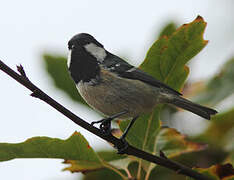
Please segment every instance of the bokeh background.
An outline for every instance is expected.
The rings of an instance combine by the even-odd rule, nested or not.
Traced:
[[[13,68],[19,64],[23,65],[29,78],[44,91],[63,104],[81,117],[90,121],[102,118],[97,113],[71,101],[64,93],[56,89],[45,70],[42,58],[43,53],[48,52],[63,55],[67,55],[67,42],[75,33],[86,32],[92,34],[110,51],[128,59],[131,64],[138,65],[143,61],[146,53],[160,31],[167,23],[173,21],[179,25],[190,22],[198,15],[202,16],[208,24],[206,29],[205,36],[209,43],[190,65],[194,67],[190,71],[189,81],[194,81],[202,79],[209,79],[214,73],[218,72],[222,64],[234,54],[234,19],[233,12],[234,4],[232,0],[221,1],[217,0],[177,1],[166,0],[162,1],[126,1],[122,0],[116,1],[101,0],[95,1],[88,0],[84,1],[77,0],[63,1],[47,0],[35,1],[24,0],[18,1],[8,0],[10,1],[1,1],[0,10],[0,59]],[[0,142],[20,142],[33,136],[47,136],[61,138],[67,138],[76,130],[82,133],[95,149],[110,148],[107,143],[82,129],[41,101],[29,96],[30,92],[0,71],[0,114]],[[0,178],[8,179],[41,180],[60,180],[65,179],[70,180],[77,179],[77,175],[60,171],[65,167],[60,160],[36,159],[18,159],[0,163]],[[188,128],[184,127],[179,130],[189,133],[194,133]],[[217,109],[221,109],[229,103],[225,102]],[[199,123],[196,122],[195,131],[200,129]]]

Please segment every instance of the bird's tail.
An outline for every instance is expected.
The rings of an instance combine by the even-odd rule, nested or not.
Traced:
[[[203,106],[200,105],[192,102],[182,97],[178,96],[176,96],[172,102],[169,103],[179,107],[189,111],[202,117],[206,119],[210,120],[210,116],[216,114],[217,112],[216,110]]]

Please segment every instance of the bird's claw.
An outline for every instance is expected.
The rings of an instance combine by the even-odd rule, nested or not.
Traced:
[[[102,122],[100,125],[100,130],[101,130],[107,135],[111,134],[111,122],[109,121],[104,121],[106,122]]]
[[[100,127],[100,131],[101,130],[107,135],[109,135],[111,132],[111,120],[113,119],[109,118],[107,118],[97,121],[95,121],[90,124],[93,126],[95,124],[101,123],[99,127]]]
[[[102,119],[98,121],[91,122],[92,127],[94,124],[102,123],[100,125],[100,130],[101,130],[107,135],[109,135],[111,132],[111,121],[116,118],[117,118],[122,115],[127,113],[129,111],[125,110],[119,113],[115,114],[114,115],[104,119]]]

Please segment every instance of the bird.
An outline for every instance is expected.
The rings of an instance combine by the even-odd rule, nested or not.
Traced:
[[[119,57],[106,50],[102,44],[95,39],[92,35],[85,33],[80,33],[73,36],[68,43],[68,51],[69,49],[67,64],[71,77],[75,83],[78,90],[83,99],[95,110],[103,114],[105,118],[91,123],[93,125],[100,122],[100,129],[106,133],[110,133],[112,120],[117,118],[121,120],[132,119],[120,138],[121,140],[125,141],[125,138],[130,129],[138,117],[143,114],[152,112],[157,105],[163,103],[176,106],[189,111],[208,120],[218,112],[213,109],[200,105],[183,98],[181,93],[177,91],[160,81],[138,68],[135,67]]]

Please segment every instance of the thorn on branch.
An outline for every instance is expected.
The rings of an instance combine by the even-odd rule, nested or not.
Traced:
[[[30,94],[32,97],[38,98],[39,96],[38,90],[36,90]]]
[[[43,92],[42,92],[38,89],[36,89],[32,92],[34,93],[29,94],[33,97],[38,98],[42,100],[45,100],[46,98],[46,97]]]
[[[159,153],[160,153],[160,157],[165,158],[163,159],[168,159],[164,153],[164,152],[160,150]]]

